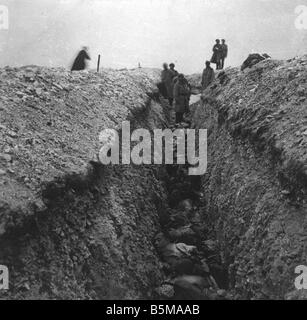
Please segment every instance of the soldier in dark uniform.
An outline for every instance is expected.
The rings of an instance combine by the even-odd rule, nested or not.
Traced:
[[[222,50],[221,66],[221,69],[224,69],[224,64],[226,57],[227,59],[228,53],[228,47],[226,43],[224,42],[226,42],[223,38],[221,46]]]
[[[211,62],[215,64],[216,64],[216,69],[219,70],[221,69],[222,50],[222,49],[219,38],[218,40],[217,38],[216,43],[213,48],[213,55],[211,59]]]
[[[71,69],[71,71],[80,71],[85,69],[86,67],[86,60],[90,60],[90,58],[88,52],[88,48],[84,46],[77,56],[75,60]]]

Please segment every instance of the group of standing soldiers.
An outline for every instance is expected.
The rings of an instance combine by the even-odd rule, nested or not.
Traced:
[[[168,99],[171,107],[175,100],[176,123],[183,122],[183,117],[185,113],[189,113],[189,104],[191,93],[191,87],[184,75],[175,70],[175,63],[168,64],[164,62],[161,77],[161,82],[158,86],[160,91],[164,97]],[[216,64],[216,69],[219,70],[223,69],[225,60],[228,54],[228,47],[223,39],[221,44],[218,38],[213,48],[213,55],[211,59],[211,62]],[[84,60],[90,60],[87,47],[83,47],[76,58],[71,69],[73,71],[85,70],[86,65]],[[210,61],[206,61],[206,67],[203,72],[201,85],[203,91],[215,80],[215,74],[210,65]]]
[[[158,86],[160,91],[164,97],[168,99],[171,107],[175,101],[174,107],[176,114],[176,123],[183,122],[183,118],[184,114],[189,112],[189,104],[191,93],[191,87],[186,79],[183,74],[179,74],[175,69],[174,63],[168,64],[164,62],[163,67],[161,75],[161,82]],[[201,86],[203,91],[214,81],[215,77],[215,73],[213,69],[210,65],[211,62],[216,64],[216,69],[219,70],[224,69],[225,58],[226,59],[228,55],[228,47],[224,38],[221,42],[218,38],[213,48],[213,55],[210,61],[206,61],[206,68],[203,70]]]
[[[225,58],[226,59],[228,55],[228,47],[225,40],[223,39],[221,44],[219,39],[217,39],[215,44],[213,48],[213,57],[212,55],[211,61],[206,61],[206,67],[203,72],[202,77],[202,90],[204,90],[214,81],[215,77],[215,73],[213,69],[210,65],[211,62],[216,64],[216,70],[220,70],[224,69]]]
[[[175,70],[175,66],[172,62],[168,67],[168,63],[163,63],[163,69],[161,75],[161,83],[158,85],[160,90],[164,97],[168,99],[171,107],[175,101],[176,123],[180,123],[184,121],[183,117],[185,113],[189,113],[189,104],[191,93],[191,87],[187,80],[182,73],[177,73],[179,72]]]
[[[216,41],[216,43],[213,48],[213,55],[211,59],[211,62],[215,64],[216,64],[216,69],[219,70],[224,69],[224,62],[228,55],[228,47],[225,40],[223,38],[222,40],[222,44],[221,42],[218,38]]]

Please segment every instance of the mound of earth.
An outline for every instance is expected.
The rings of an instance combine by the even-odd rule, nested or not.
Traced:
[[[101,166],[95,160],[100,147],[98,137],[101,130],[108,128],[120,130],[122,121],[131,121],[131,129],[140,126],[150,128],[154,123],[163,128],[168,123],[160,104],[151,99],[160,75],[157,70],[143,69],[118,71],[106,70],[99,74],[92,72],[71,73],[61,69],[52,69],[30,66],[21,68],[5,68],[0,71],[1,116],[0,123],[0,264],[8,266],[10,273],[10,290],[0,292],[1,298],[10,299],[134,299],[150,297],[155,286],[162,280],[161,263],[153,244],[156,233],[160,231],[159,214],[165,194],[163,185],[159,181],[159,166]]]
[[[233,291],[237,298],[252,299],[279,299],[295,289],[294,282],[297,276],[294,272],[297,266],[307,264],[306,248],[307,226],[306,214],[307,206],[307,111],[306,107],[307,89],[307,55],[287,61],[264,60],[243,73],[238,69],[226,69],[202,95],[202,102],[193,107],[193,127],[208,129],[208,170],[203,180],[203,188],[206,206],[203,219],[208,223],[212,239],[218,239],[224,265],[229,269],[229,286]]]

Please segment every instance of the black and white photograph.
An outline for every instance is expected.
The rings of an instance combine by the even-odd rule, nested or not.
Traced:
[[[101,312],[104,318],[145,318],[166,315],[204,315],[203,301],[307,300],[307,0],[0,0],[0,300],[80,300],[105,302]]]

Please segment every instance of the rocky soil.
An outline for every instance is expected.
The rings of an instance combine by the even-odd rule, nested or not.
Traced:
[[[150,297],[154,288],[162,280],[161,262],[153,245],[155,236],[160,229],[159,216],[165,193],[164,187],[159,178],[159,167],[147,166],[140,167],[130,166],[102,167],[95,161],[99,148],[98,134],[101,130],[107,128],[120,129],[122,120],[132,120],[132,128],[139,125],[137,119],[147,119],[140,124],[149,127],[154,123],[162,128],[166,126],[167,120],[160,104],[151,99],[158,77],[157,70],[106,71],[99,74],[89,72],[71,73],[64,70],[39,68],[30,66],[18,69],[6,68],[0,71],[1,118],[0,124],[0,263],[10,268],[10,290],[0,295],[6,299],[133,299]]]
[[[264,60],[243,71],[239,68],[229,68],[218,73],[216,80],[202,95],[199,102],[200,74],[188,76],[195,95],[192,100],[191,113],[182,124],[174,125],[174,114],[167,101],[158,96],[156,86],[159,79],[159,71],[146,69],[71,73],[61,69],[49,69],[30,66],[22,68],[5,68],[0,71],[0,264],[7,265],[10,271],[10,290],[0,295],[4,299],[229,299],[296,299],[306,297],[306,292],[294,290],[295,266],[307,264],[307,222],[306,218],[307,166],[307,112],[306,108],[307,86],[307,56],[287,61]],[[99,132],[106,128],[120,129],[123,120],[130,120],[132,128],[162,129],[191,128],[208,128],[208,172],[202,177],[187,176],[187,165],[103,166],[96,160],[100,145],[98,138]]]
[[[2,106],[1,131],[3,144],[1,148],[1,207],[0,262],[10,268],[10,290],[2,295],[6,299],[226,299],[228,294],[219,286],[221,265],[214,243],[208,242],[200,214],[200,180],[191,179],[187,174],[187,166],[103,166],[96,160],[99,147],[98,135],[101,130],[107,128],[121,129],[121,121],[130,120],[133,128],[170,128],[175,130],[174,115],[167,101],[158,96],[156,86],[159,74],[156,70],[105,71],[101,74],[83,72],[77,73],[33,67],[18,69],[5,68],[2,72]],[[189,122],[181,125],[185,128],[189,126]]]
[[[202,94],[202,101],[193,108],[193,127],[208,129],[208,171],[202,182],[202,191],[205,196],[204,218],[212,239],[219,248],[223,264],[228,270],[229,288],[237,299],[296,299],[305,295],[304,291],[295,290],[294,283],[295,275],[294,270],[297,265],[307,265],[307,196],[307,72],[307,56],[285,61],[266,60],[242,72],[238,69],[228,69],[219,73],[217,80]]]

